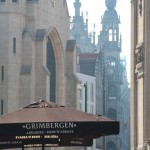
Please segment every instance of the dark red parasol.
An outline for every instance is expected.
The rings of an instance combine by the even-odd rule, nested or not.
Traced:
[[[31,104],[18,110],[0,117],[0,148],[28,147],[34,147],[43,145],[51,147],[58,146],[91,146],[93,142],[93,139],[98,138],[102,136],[110,135],[119,134],[119,121],[114,121],[108,118],[102,116],[98,116],[62,106],[42,100],[41,101]]]

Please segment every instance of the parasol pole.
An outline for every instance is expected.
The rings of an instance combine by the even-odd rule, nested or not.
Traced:
[[[42,146],[42,150],[46,149],[45,148],[44,143],[44,135],[41,137],[43,137],[42,140],[43,138]]]
[[[87,112],[87,83],[84,84],[85,92],[85,112]],[[87,150],[86,146],[85,145],[84,150]]]
[[[24,143],[22,146],[22,150],[24,150]]]
[[[45,148],[43,143],[42,146],[42,150],[46,149]]]

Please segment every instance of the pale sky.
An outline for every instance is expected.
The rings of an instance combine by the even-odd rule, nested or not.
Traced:
[[[118,13],[118,15],[120,15],[121,24],[120,25],[120,32],[122,36],[122,54],[126,56],[127,64],[127,71],[129,81],[130,79],[130,14],[130,0],[117,0],[117,4],[116,9]],[[89,32],[92,31],[93,31],[93,24],[97,25],[96,26],[96,32],[97,36],[100,32],[101,30],[101,15],[102,17],[106,9],[105,2],[105,0],[80,0],[81,4],[81,13],[83,10],[83,14],[85,17],[86,19],[86,11],[88,11],[89,27]],[[69,13],[70,16],[74,16],[74,8],[73,3],[76,1],[74,0],[67,0],[68,5]]]

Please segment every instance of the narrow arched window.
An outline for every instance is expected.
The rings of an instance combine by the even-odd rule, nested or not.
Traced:
[[[117,40],[116,35],[116,33],[117,35],[116,30],[114,30],[114,41],[116,41]]]
[[[112,33],[113,33],[111,28],[109,31],[109,41],[112,41],[113,40],[113,36]]]
[[[111,100],[112,99],[116,99],[117,97],[117,88],[115,86],[111,86],[109,89],[109,99]]]
[[[56,67],[55,58],[54,49],[50,38],[48,38],[47,47],[47,67],[50,73],[51,73],[50,78],[50,101],[52,102],[56,102]]]

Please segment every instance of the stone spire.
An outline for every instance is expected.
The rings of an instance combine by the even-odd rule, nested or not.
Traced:
[[[74,4],[75,10],[75,16],[80,16],[80,12],[81,4],[80,0],[75,0]]]

